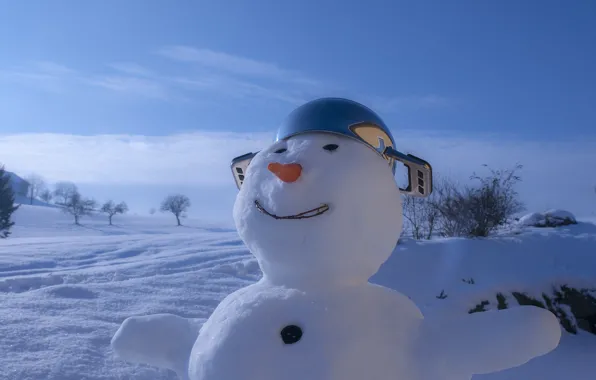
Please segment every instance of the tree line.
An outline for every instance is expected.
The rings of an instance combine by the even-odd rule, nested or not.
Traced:
[[[129,211],[127,205],[124,201],[117,204],[111,199],[102,204],[92,198],[83,196],[80,192],[76,184],[68,181],[61,181],[56,183],[52,192],[48,189],[42,178],[36,175],[33,175],[25,178],[30,184],[28,196],[31,205],[37,197],[45,202],[54,204],[61,207],[64,212],[73,216],[75,224],[80,225],[80,219],[85,216],[89,216],[96,212],[106,213],[109,225],[113,225],[112,220],[115,215],[120,214],[124,214]]]
[[[86,197],[81,194],[76,184],[68,181],[61,181],[54,184],[53,189],[50,189],[44,179],[36,173],[25,178],[29,185],[27,196],[28,201],[32,205],[37,198],[49,204],[53,204],[59,207],[66,213],[72,216],[76,225],[80,225],[81,218],[101,212],[107,216],[109,225],[113,225],[112,221],[114,216],[127,213],[129,209],[125,201],[117,203],[112,200],[108,200],[102,204],[91,197]],[[20,206],[15,201],[15,195],[10,182],[10,178],[4,167],[0,165],[0,238],[9,237],[10,229],[15,223],[10,219],[12,215]],[[160,212],[171,212],[176,218],[177,226],[182,226],[181,219],[191,206],[190,198],[182,194],[173,194],[164,198],[160,206]]]

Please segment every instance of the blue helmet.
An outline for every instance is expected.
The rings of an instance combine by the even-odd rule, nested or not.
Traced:
[[[333,133],[357,140],[377,152],[387,162],[394,175],[397,161],[401,162],[408,169],[408,187],[399,189],[405,194],[422,197],[428,196],[432,191],[432,169],[429,163],[413,155],[401,153],[395,149],[395,141],[388,127],[376,113],[364,105],[351,100],[340,98],[321,98],[307,103],[299,107],[289,114],[278,129],[275,141],[284,140],[297,135],[310,132]],[[242,185],[247,167],[256,153],[250,153],[234,158],[231,166],[238,189]]]
[[[307,103],[299,107],[289,114],[278,129],[275,141],[283,140],[299,134],[310,132],[321,132],[339,134],[356,140],[363,143],[372,148],[390,163],[391,169],[395,174],[395,159],[384,155],[385,147],[395,147],[394,138],[384,122],[376,113],[367,107],[354,101],[342,98],[321,98]]]

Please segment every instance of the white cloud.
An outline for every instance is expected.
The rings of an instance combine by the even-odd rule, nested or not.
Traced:
[[[316,83],[316,81],[304,77],[298,72],[281,68],[277,64],[255,60],[248,58],[208,49],[202,49],[186,46],[167,46],[158,50],[157,53],[172,60],[193,63],[216,70],[244,76],[254,76],[279,80],[298,81],[305,83]]]
[[[136,63],[128,62],[118,62],[107,65],[117,71],[127,74],[138,76],[145,76],[149,77],[154,75],[153,71],[148,69],[143,66]]]
[[[48,75],[59,76],[75,75],[76,71],[64,65],[49,61],[36,61],[32,62],[32,66],[41,72],[48,74]]]
[[[34,75],[66,79],[79,76],[79,73],[75,70],[59,63],[48,61],[32,61],[25,64],[4,70],[5,73],[27,73]]]
[[[0,136],[0,149],[7,168],[24,175],[34,172],[39,173],[51,181],[70,180],[78,183],[144,186],[167,184],[185,186],[228,186],[233,184],[229,164],[233,157],[252,151],[258,151],[272,142],[274,132],[255,134],[197,132],[160,137],[116,135],[80,136],[53,134],[28,134]],[[525,141],[511,137],[483,135],[466,136],[444,133],[428,133],[404,130],[394,132],[398,150],[425,158],[432,163],[436,174],[466,180],[473,171],[483,172],[482,164],[487,164],[496,169],[512,168],[518,162],[524,165],[521,173],[523,180],[519,185],[520,193],[532,209],[555,207],[567,208],[579,214],[596,211],[596,195],[594,191],[596,172],[590,169],[596,166],[596,141],[576,140],[551,142]]]
[[[53,93],[63,93],[68,86],[78,79],[78,72],[63,65],[47,61],[34,61],[22,66],[7,68],[0,68],[0,81],[9,82],[43,90]]]
[[[418,96],[414,95],[399,96],[393,97],[383,97],[373,96],[369,97],[371,107],[380,112],[398,112],[404,110],[417,110],[431,108],[444,107],[453,104],[453,99],[437,95],[431,94],[429,95],[422,95]]]
[[[231,98],[242,99],[272,99],[292,104],[297,106],[304,103],[307,98],[299,91],[292,89],[282,89],[271,86],[263,86],[250,82],[216,74],[197,77],[196,78],[182,77],[171,78],[168,80],[181,88],[193,91],[200,91],[223,95]]]
[[[9,82],[13,84],[27,86],[49,92],[84,96],[90,86],[100,89],[138,97],[168,101],[181,101],[188,102],[194,100],[202,102],[215,96],[249,102],[267,101],[271,100],[290,104],[296,106],[314,98],[325,96],[346,96],[363,102],[382,112],[410,111],[424,108],[444,106],[451,103],[450,99],[437,95],[383,97],[352,91],[332,83],[311,78],[297,71],[286,69],[276,64],[216,51],[185,46],[168,46],[158,50],[158,54],[171,60],[190,63],[184,66],[182,71],[178,68],[165,68],[155,70],[134,62],[110,62],[104,71],[86,72],[68,67],[59,63],[48,61],[37,61],[13,68],[0,68],[0,82]]]
[[[112,90],[118,92],[132,94],[145,97],[165,100],[170,97],[168,88],[164,85],[155,80],[126,76],[98,76],[88,78],[84,81],[88,84]]]

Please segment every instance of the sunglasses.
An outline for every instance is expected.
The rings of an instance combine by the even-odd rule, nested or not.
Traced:
[[[417,197],[426,197],[430,195],[432,191],[432,167],[428,162],[420,158],[410,154],[404,154],[394,149],[391,137],[379,126],[368,122],[361,122],[349,126],[351,133],[360,141],[368,145],[375,150],[386,160],[393,171],[397,162],[402,163],[407,169],[408,185],[405,189],[400,187],[400,191],[404,194]],[[231,167],[236,184],[239,190],[244,181],[247,169],[252,159],[257,153],[248,153],[237,157],[232,160]]]
[[[404,194],[417,197],[428,197],[432,191],[432,166],[426,161],[410,154],[404,154],[390,147],[384,147],[382,154],[392,167],[395,162],[400,162],[407,168],[408,174],[408,185],[405,189],[400,187],[400,191]],[[247,169],[251,161],[258,152],[253,153],[248,153],[237,157],[232,160],[231,167],[236,184],[239,190],[244,181]]]

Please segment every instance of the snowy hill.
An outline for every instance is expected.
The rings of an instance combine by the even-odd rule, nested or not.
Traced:
[[[19,204],[23,204],[40,206],[53,207],[58,207],[52,204],[44,202],[38,199],[34,199],[32,200],[28,197],[30,184],[24,179],[15,173],[7,171],[5,172],[9,179],[12,189],[14,193],[14,199],[15,203]]]
[[[82,220],[83,226],[74,226],[70,217],[56,209],[23,205],[17,212],[12,237],[0,242],[0,379],[32,380],[37,379],[71,380],[92,379],[175,379],[174,374],[148,367],[132,365],[115,359],[108,343],[122,321],[129,316],[156,313],[174,313],[203,322],[226,295],[257,280],[260,276],[259,268],[234,231],[195,220],[183,220],[187,227],[176,227],[174,218],[167,215],[139,216],[119,215],[114,218],[115,226],[108,226],[106,218],[100,215]],[[497,307],[496,294],[503,293],[511,308],[516,304],[512,292],[524,292],[535,298],[557,285],[567,284],[584,288],[596,287],[596,224],[583,222],[554,229],[528,228],[486,239],[443,239],[426,242],[404,241],[371,281],[399,290],[412,298],[426,314],[445,312],[466,313],[485,300],[491,301],[485,309]],[[481,380],[559,380],[567,377],[576,380],[592,379],[595,372],[596,336],[579,328],[577,335],[565,333],[560,348],[521,367],[495,374],[474,377]]]
[[[28,237],[89,236],[152,234],[186,233],[196,230],[210,231],[214,232],[221,231],[233,231],[228,226],[212,224],[205,221],[190,218],[182,220],[183,226],[177,228],[175,218],[171,213],[165,214],[158,213],[150,216],[122,215],[114,215],[113,220],[113,226],[108,226],[108,219],[105,214],[97,213],[91,216],[82,217],[80,226],[75,225],[73,217],[62,212],[60,207],[39,207],[22,204],[14,217],[15,225],[12,229],[11,238]]]
[[[15,194],[14,198],[14,202],[18,204],[34,206],[39,206],[53,208],[58,208],[60,207],[56,205],[51,203],[47,203],[38,199],[33,199],[33,201],[31,205],[31,200],[26,196],[18,194]]]

